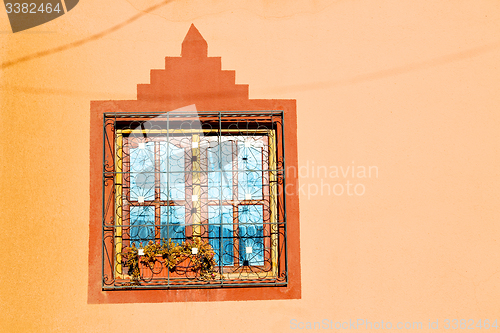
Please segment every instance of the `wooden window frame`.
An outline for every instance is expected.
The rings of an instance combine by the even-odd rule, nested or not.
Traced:
[[[252,269],[240,263],[239,242],[237,235],[239,231],[239,208],[245,206],[262,206],[263,216],[263,243],[264,249],[270,249],[270,253],[264,250],[264,265],[250,265],[276,277],[278,270],[277,256],[278,236],[271,230],[275,227],[272,221],[277,209],[272,203],[277,195],[275,187],[271,188],[270,183],[275,181],[276,175],[267,170],[276,170],[276,137],[275,130],[239,130],[239,136],[232,140],[232,149],[236,151],[232,156],[232,198],[228,200],[222,200],[210,199],[207,192],[202,192],[198,203],[205,202],[200,208],[198,223],[193,222],[189,207],[194,207],[193,201],[189,199],[194,193],[193,171],[205,171],[195,169],[194,165],[209,158],[201,155],[201,148],[191,148],[191,155],[185,154],[184,158],[185,172],[185,199],[161,200],[161,187],[159,166],[160,162],[158,142],[165,142],[167,132],[171,135],[179,134],[187,141],[188,147],[201,134],[213,134],[213,130],[191,131],[191,142],[184,131],[150,130],[117,130],[115,141],[116,150],[115,162],[118,179],[115,192],[115,198],[117,214],[116,220],[130,220],[130,207],[154,207],[155,214],[154,233],[154,241],[162,241],[161,230],[163,226],[161,222],[161,207],[178,206],[184,207],[185,213],[185,239],[196,237],[209,240],[209,236],[201,236],[196,234],[206,234],[202,231],[195,232],[196,228],[208,230],[209,226],[208,217],[208,206],[231,206],[233,213],[233,240],[234,256],[233,265],[223,265],[222,272],[227,273],[241,267],[240,272],[252,273]],[[238,144],[242,142],[238,138],[251,138],[255,140],[257,136],[262,143],[262,149],[267,148],[268,162],[264,157],[264,151],[262,151],[262,199],[249,200],[245,199],[239,199],[238,168]],[[140,203],[136,200],[130,199],[130,174],[128,182],[122,175],[130,172],[130,150],[140,143],[155,142],[154,151],[155,174],[154,179],[154,200],[147,200]],[[130,246],[132,240],[122,241],[122,229],[118,227],[115,236],[115,249],[119,254],[124,246]],[[124,134],[147,134],[143,139],[124,136]],[[115,274],[123,277],[121,264],[117,262]],[[208,188],[208,178],[206,177],[199,185]],[[221,137],[232,132],[228,130],[221,130]],[[247,132],[253,133],[253,136],[243,135]],[[116,255],[119,262],[122,255]],[[269,211],[264,210],[265,206],[269,207]],[[128,227],[133,228],[129,222]]]

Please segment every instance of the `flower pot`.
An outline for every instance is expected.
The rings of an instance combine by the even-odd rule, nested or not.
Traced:
[[[148,262],[150,263],[142,262],[140,257],[139,263],[140,275],[142,280],[150,280],[153,278],[166,278],[168,273],[167,274],[168,269],[165,265],[164,259],[160,256],[157,256],[154,263]]]

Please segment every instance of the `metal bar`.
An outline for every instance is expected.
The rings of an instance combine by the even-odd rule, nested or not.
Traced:
[[[166,146],[167,150],[166,157],[166,168],[167,172],[166,181],[166,186],[165,190],[167,195],[167,202],[171,201],[170,200],[170,183],[169,185],[170,177],[170,158],[169,160],[170,152],[170,135],[169,137],[170,129],[170,113],[167,116],[167,139]],[[169,225],[170,227],[170,203],[167,207],[167,219],[166,223],[167,233],[167,244],[170,244]],[[166,267],[167,271],[167,286],[170,285],[170,271],[169,267]],[[185,232],[185,227],[184,230]]]
[[[213,287],[221,288],[228,287],[232,288],[247,287],[267,287],[286,286],[288,282],[271,282],[265,283],[261,282],[251,283],[240,283],[236,282],[223,284],[219,282],[215,283],[191,284],[179,285],[164,285],[166,286],[159,285],[155,285],[143,286],[145,285],[135,286],[130,285],[128,286],[115,286],[111,287],[107,286],[103,287],[103,290],[108,290],[147,289],[156,289],[160,290],[169,289],[188,289],[197,288],[195,289],[204,288],[215,288]]]
[[[223,236],[223,229],[222,222],[223,218],[222,207],[223,192],[222,183],[223,176],[222,169],[222,148],[221,125],[221,112],[218,112],[218,136],[219,158],[220,184],[219,207],[220,222],[219,229],[219,270],[221,275],[223,274],[224,252],[224,248],[223,243],[224,245],[222,234]],[[224,284],[224,279],[221,279],[221,283]],[[207,156],[208,158],[208,153]],[[234,233],[233,236],[234,238]]]
[[[168,118],[172,116],[176,118],[181,117],[187,115],[216,115],[220,114],[229,115],[236,115],[241,116],[242,114],[255,115],[269,115],[280,114],[283,110],[262,110],[254,111],[237,110],[233,111],[174,111],[176,112],[168,111],[153,111],[140,113],[134,112],[118,112],[104,113],[104,115],[108,117],[121,118],[127,117],[142,118],[162,116]]]
[[[243,172],[248,171],[252,172],[256,171],[261,172],[284,171],[284,169],[257,169],[255,170],[251,169],[247,170],[243,169],[239,170],[240,169],[233,169],[234,172]],[[162,174],[169,173],[174,174],[187,173],[191,174],[192,173],[203,173],[207,171],[199,170],[192,170],[194,171],[189,171],[179,172],[175,171],[171,172],[159,172]],[[113,175],[121,173],[124,174],[128,174],[131,172],[105,172],[106,175]],[[155,172],[140,172],[143,174],[155,174]]]
[[[106,145],[106,116],[103,116],[103,161],[102,166],[103,170],[102,181],[102,219],[101,224],[102,222],[101,231],[102,251],[101,256],[102,254],[101,270],[102,274],[101,275],[101,286],[104,287],[104,275],[105,277],[104,268],[104,256],[105,248],[104,237],[105,215],[106,217],[105,210],[105,170],[106,166],[105,165],[106,161],[105,157]]]
[[[288,283],[288,262],[287,231],[287,227],[286,220],[287,222],[286,213],[286,190],[283,190],[283,211],[284,231],[284,241],[285,263],[285,274],[286,280]],[[285,123],[284,114],[283,110],[281,114],[282,144],[282,160],[284,172],[283,173],[283,189],[286,189],[286,171],[285,156],[286,156],[285,151],[285,132],[284,121]]]

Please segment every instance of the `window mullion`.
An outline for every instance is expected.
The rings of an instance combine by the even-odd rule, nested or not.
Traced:
[[[240,259],[239,251],[240,243],[239,234],[239,220],[238,216],[239,212],[239,207],[238,192],[239,188],[238,186],[239,172],[237,171],[239,167],[238,162],[238,142],[236,139],[235,141],[231,140],[232,165],[233,173],[233,203],[234,201],[233,210],[233,219],[234,251],[234,265],[239,266]]]
[[[155,198],[154,202],[155,208],[155,240],[160,239],[161,237],[161,197],[160,176],[161,178],[160,171],[160,143],[155,140],[154,143],[154,173],[155,181],[154,179],[155,185]]]
[[[222,147],[221,124],[221,114],[219,111],[218,116],[218,148],[219,152],[218,156],[218,160],[220,177],[219,186],[220,184],[219,193],[219,219],[220,217],[219,226],[219,265],[220,273],[224,272],[223,271],[224,261],[224,240],[223,235],[224,231],[223,220],[223,211],[222,207],[223,193],[223,185],[222,187],[223,179],[222,154]]]
[[[117,133],[115,139],[115,177],[114,175],[115,183],[115,206],[116,204],[114,221],[115,235],[115,241],[114,239],[116,257],[115,270],[117,278],[123,278],[121,260],[121,255],[123,247],[122,223],[123,211],[123,186],[122,182],[123,174],[122,175],[123,167],[123,137],[121,133]]]
[[[193,211],[192,215],[193,231],[193,237],[200,237],[201,235],[201,176],[200,153],[199,143],[200,143],[200,134],[192,134],[192,170],[193,196],[196,196],[196,200],[192,200],[192,205]],[[195,147],[194,143],[197,143],[196,148]]]

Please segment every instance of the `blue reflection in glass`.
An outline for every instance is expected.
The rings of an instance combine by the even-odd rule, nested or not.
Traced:
[[[238,173],[238,196],[240,200],[245,200],[254,199],[252,200],[262,199],[262,151],[260,147],[246,146],[244,142],[238,141],[238,170],[245,170]]]
[[[130,148],[130,200],[136,201],[139,197],[143,197],[144,200],[154,200],[155,188],[155,171],[154,167],[155,163],[154,150],[155,145],[154,142],[148,142],[144,143],[141,143],[139,147],[135,148]]]
[[[214,258],[218,266],[232,266],[234,262],[233,233],[233,213],[232,206],[208,206],[209,218],[209,239],[210,244],[214,250],[215,254]],[[222,230],[222,239],[221,236],[221,228]],[[221,252],[222,254],[222,263],[221,260]]]
[[[264,265],[264,253],[263,230],[263,206],[259,205],[257,206],[250,205],[246,206],[239,206],[238,210],[239,212],[239,226],[240,244],[239,248],[240,258],[240,263],[244,265],[246,264],[251,265]],[[247,248],[251,248],[251,253],[247,253]]]
[[[229,141],[223,141],[219,145],[207,148],[208,194],[209,199],[222,200],[230,200],[232,196],[232,143]]]
[[[154,227],[155,223],[155,208],[151,206],[135,206],[130,208],[130,236],[131,244],[135,244],[137,248],[141,242],[144,246],[151,240],[155,239]]]
[[[161,206],[161,238],[166,240],[171,239],[175,243],[182,243],[185,239],[185,206]]]
[[[164,142],[160,142],[160,167],[161,175],[160,180],[161,196],[161,200],[185,200],[185,153],[183,148],[178,147],[172,143]],[[168,180],[168,189],[167,186],[167,178]],[[167,176],[167,170],[168,172],[168,179]]]

